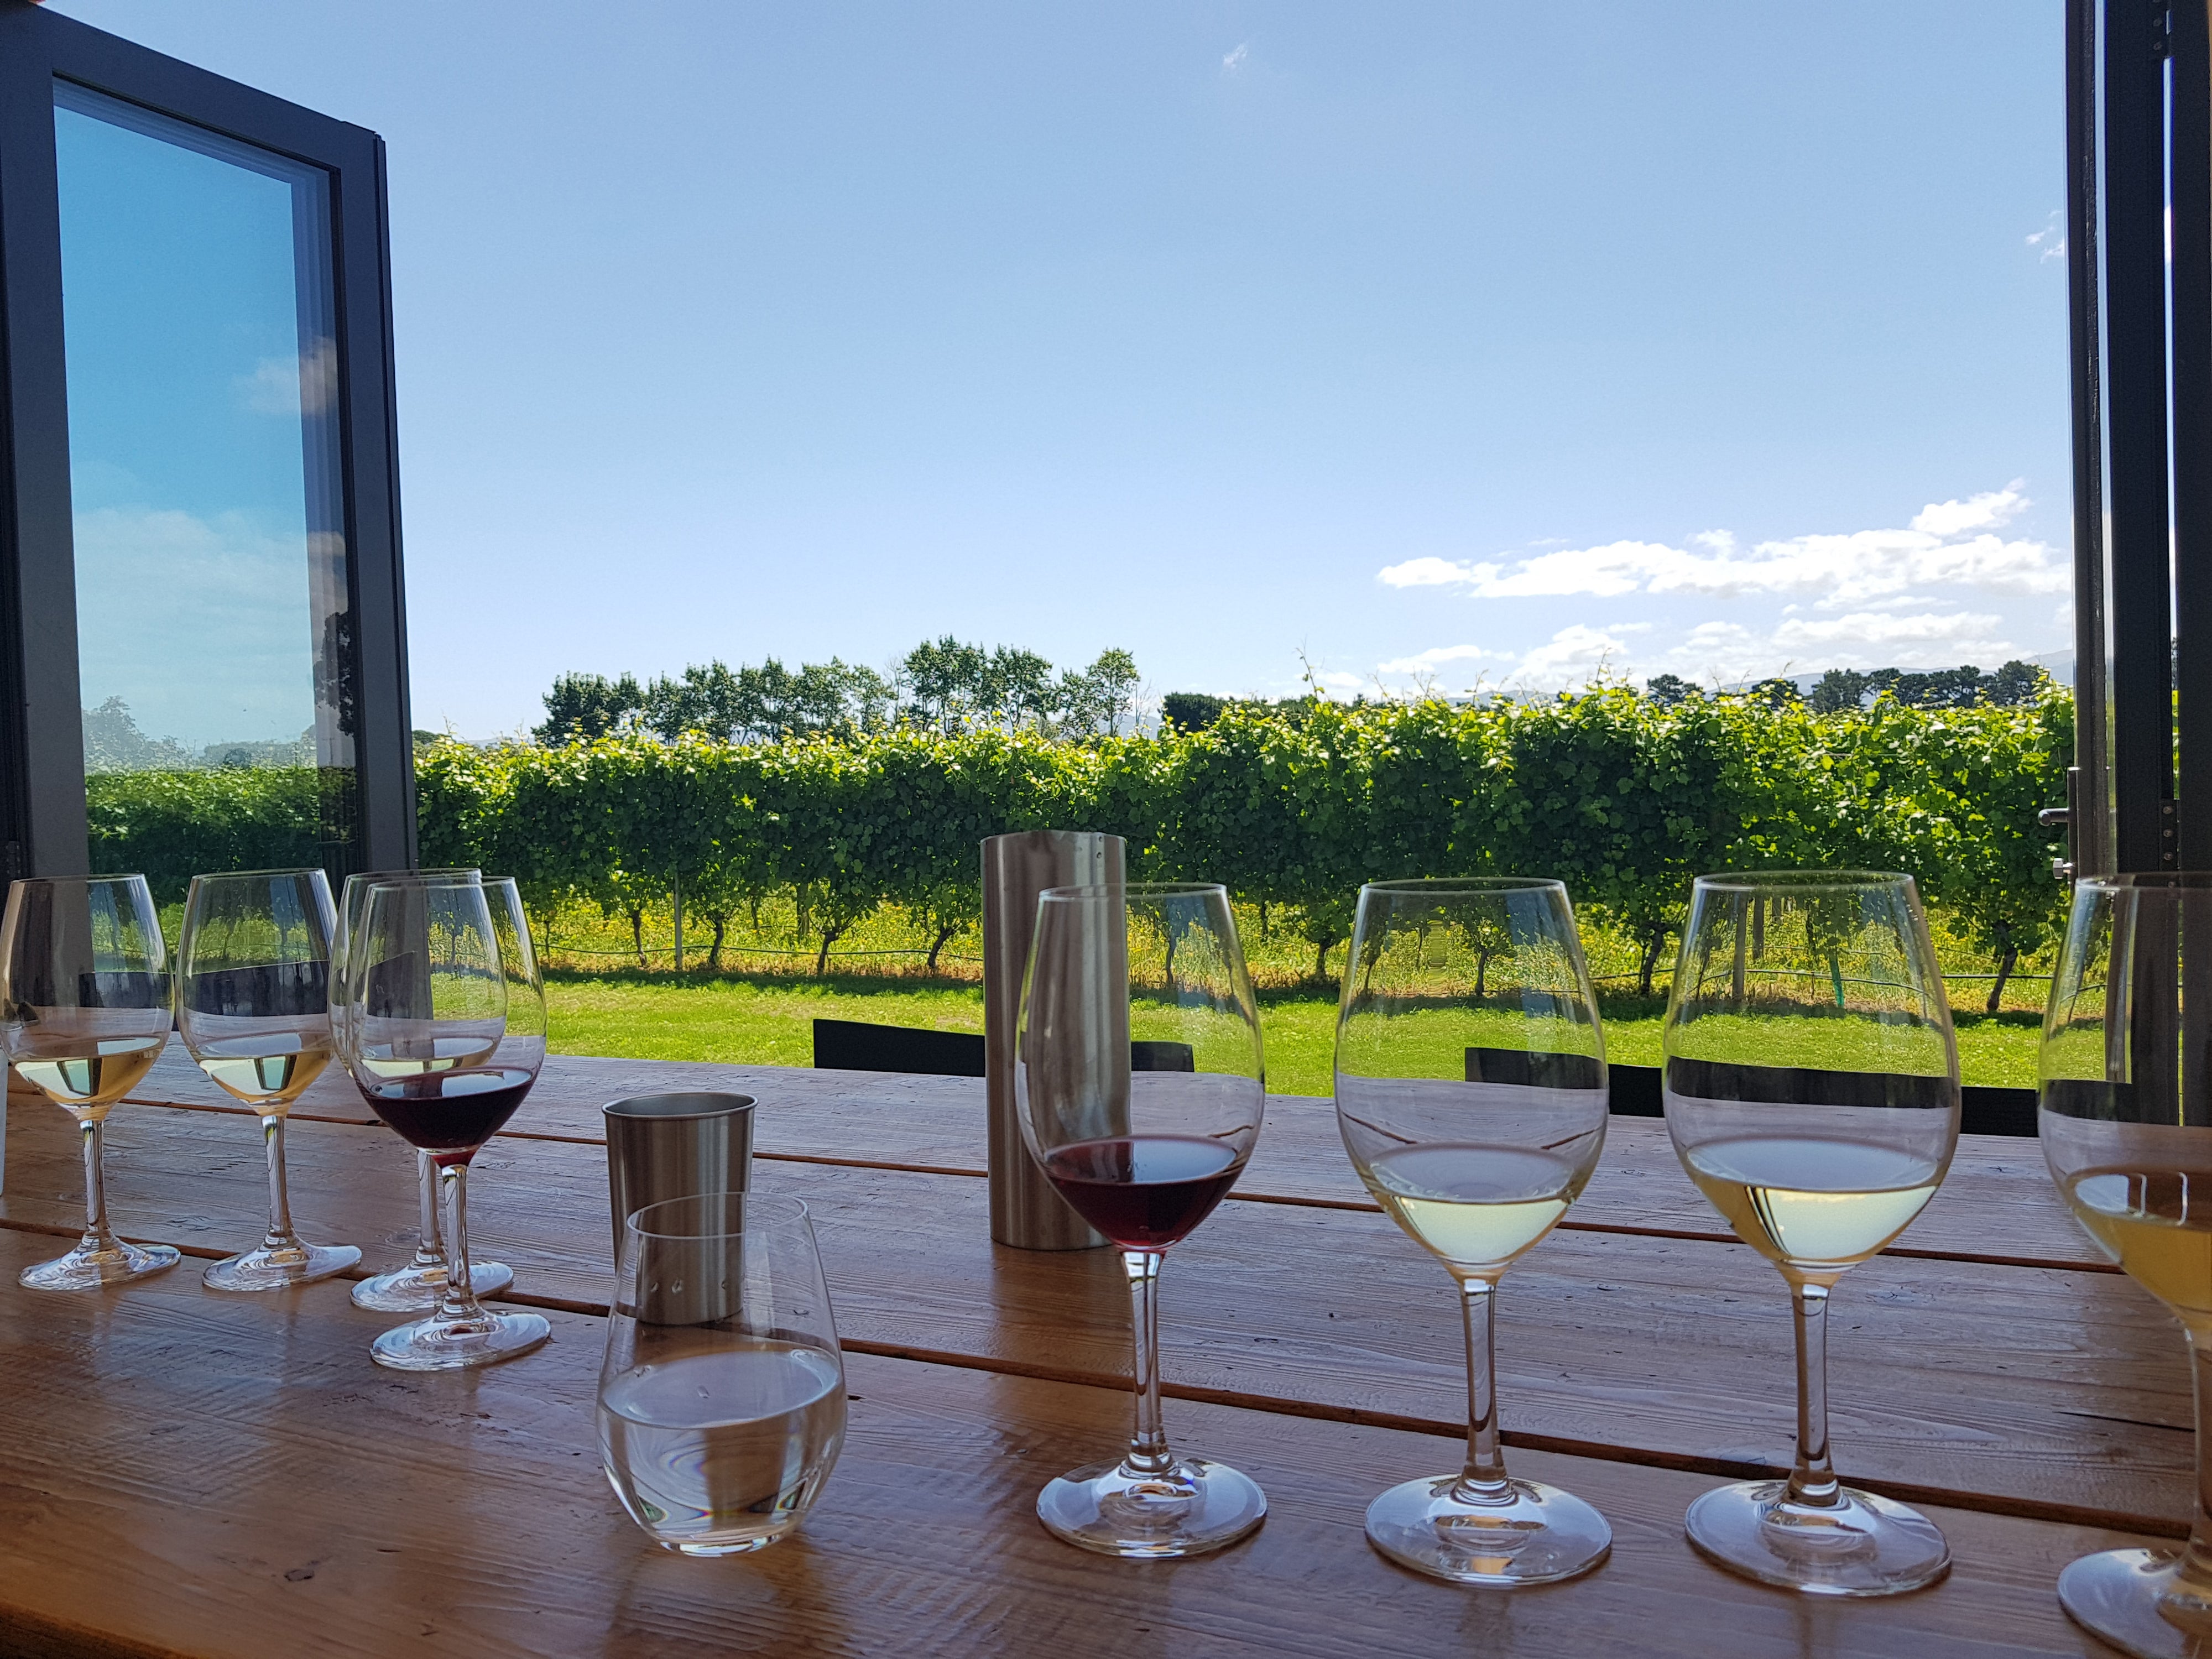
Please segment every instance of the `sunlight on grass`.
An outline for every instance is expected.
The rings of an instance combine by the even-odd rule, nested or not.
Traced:
[[[984,1022],[981,987],[868,977],[726,976],[677,986],[667,980],[558,975],[548,984],[554,1049],[567,1054],[805,1066],[811,1064],[811,1020],[818,1017],[980,1033]],[[1261,1016],[1269,1086],[1278,1092],[1322,1096],[1330,1093],[1336,1005],[1332,999],[1262,994]],[[1964,1082],[2033,1088],[2040,1024],[2033,1015],[1960,1016],[1956,1030]],[[1659,1065],[1662,1009],[1650,999],[1607,1015],[1603,1024],[1607,1058],[1617,1064]]]

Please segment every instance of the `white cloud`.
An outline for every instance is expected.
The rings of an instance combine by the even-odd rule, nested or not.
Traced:
[[[1410,656],[1394,659],[1378,665],[1377,672],[1384,674],[1420,674],[1431,672],[1448,663],[1476,660],[1485,659],[1502,659],[1510,658],[1510,653],[1492,651],[1476,645],[1464,644],[1455,646],[1435,647]]]
[[[1456,562],[1429,555],[1384,568],[1377,579],[1394,587],[1453,586],[1483,599],[1579,596],[1614,599],[1633,592],[1735,598],[1764,594],[1804,596],[1820,609],[1836,609],[1911,601],[1914,589],[1948,586],[1986,594],[2062,593],[2071,584],[2069,573],[2057,551],[2041,541],[2004,538],[1996,532],[2029,505],[2017,480],[2002,489],[1925,505],[1905,528],[1813,534],[1759,544],[1747,554],[1725,530],[1691,537],[1692,549],[1633,539],[1534,555],[1512,562]]]
[[[1337,690],[1351,690],[1359,689],[1367,683],[1359,676],[1344,672],[1330,672],[1320,674],[1317,678],[1322,684]]]
[[[252,374],[235,377],[234,384],[246,407],[255,412],[295,418],[327,413],[334,405],[338,388],[335,342],[326,337],[316,338],[298,357],[280,356],[260,359]]]
[[[2045,228],[2026,236],[2024,240],[2028,247],[2039,250],[2039,264],[2064,258],[2068,246],[2062,224],[2060,210],[2050,210]]]
[[[1249,46],[1248,42],[1239,44],[1222,58],[1222,67],[1224,72],[1234,73],[1249,59]]]
[[[1985,531],[1998,528],[2019,514],[2028,504],[2021,491],[2021,480],[2015,480],[2002,490],[1978,494],[1965,500],[1928,504],[1911,521],[1911,529],[1948,540],[1970,531]]]
[[[1395,587],[1454,585],[1473,580],[1486,580],[1500,568],[1494,564],[1467,566],[1433,556],[1424,556],[1386,568],[1378,572],[1377,580]]]

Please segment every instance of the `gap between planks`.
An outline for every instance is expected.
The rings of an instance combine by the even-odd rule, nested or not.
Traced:
[[[2057,1271],[2124,1274],[2120,1266],[2106,1261],[1895,1246],[1879,1254],[1899,1258]],[[751,1156],[759,1160],[985,1180],[988,1172],[971,1167],[839,1157],[824,1154],[772,1152],[756,1150]],[[1734,1233],[1717,1230],[1680,1229],[1576,1220],[1571,1216],[1555,1224],[1558,1231],[1734,1244],[1741,1242]],[[1225,1200],[1382,1214],[1381,1206],[1370,1202],[1273,1194],[1242,1193],[1232,1190]],[[126,1097],[122,1103],[175,1110],[249,1117],[257,1115],[247,1108],[206,1103],[184,1103]],[[500,1130],[494,1138],[604,1146],[604,1138],[532,1130]],[[290,1115],[297,1121],[354,1127],[375,1127],[375,1120],[295,1111]]]

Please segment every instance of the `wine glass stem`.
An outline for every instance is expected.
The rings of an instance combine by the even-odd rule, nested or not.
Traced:
[[[439,1213],[441,1195],[437,1167],[428,1151],[417,1149],[419,1218],[418,1247],[410,1267],[418,1271],[444,1270],[446,1264]]]
[[[82,1121],[81,1127],[85,1177],[87,1223],[81,1249],[102,1250],[113,1249],[115,1242],[111,1231],[106,1209],[102,1156],[103,1121],[94,1116]]]
[[[1158,1281],[1163,1255],[1158,1251],[1128,1250],[1122,1254],[1132,1297],[1134,1345],[1135,1423],[1125,1468],[1140,1474],[1164,1474],[1174,1462],[1162,1425],[1158,1362]]]
[[[297,1244],[289,1209],[284,1143],[286,1116],[280,1113],[262,1116],[270,1188],[270,1222],[263,1249],[270,1250],[294,1248]]]
[[[2197,1494],[2190,1540],[2169,1596],[2192,1603],[2192,1612],[2212,1607],[2212,1334],[2185,1326],[2190,1346],[2197,1430]]]
[[[1468,1442],[1466,1466],[1453,1496],[1464,1502],[1501,1502],[1511,1495],[1499,1443],[1494,1348],[1495,1281],[1471,1279],[1461,1284],[1468,1358]]]
[[[1831,1507],[1840,1502],[1840,1488],[1830,1462],[1826,1389],[1826,1316],[1831,1287],[1813,1282],[1793,1283],[1793,1304],[1796,1354],[1798,1413],[1796,1462],[1788,1485],[1790,1502],[1813,1507]]]
[[[447,1237],[448,1244],[448,1271],[437,1318],[448,1321],[483,1318],[483,1312],[474,1294],[468,1263],[466,1230],[466,1163],[458,1162],[440,1166],[439,1177],[447,1202]]]

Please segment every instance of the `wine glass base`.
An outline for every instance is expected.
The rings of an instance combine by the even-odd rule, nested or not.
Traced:
[[[104,1248],[88,1249],[82,1243],[63,1256],[23,1269],[18,1275],[18,1283],[29,1289],[52,1291],[88,1290],[166,1271],[178,1264],[181,1252],[168,1245],[136,1245],[118,1240]]]
[[[1740,1483],[1711,1491],[1692,1502],[1686,1516],[1686,1531],[1692,1545],[1715,1564],[1744,1577],[1811,1595],[1843,1597],[1874,1597],[1906,1593],[1936,1583],[1951,1565],[1948,1546],[1935,1524],[1904,1504],[1855,1489],[1840,1488],[1838,1504],[1826,1508],[1790,1504],[1786,1481]]]
[[[2212,1652],[2212,1609],[2171,1605],[2166,1600],[2176,1580],[2183,1552],[2177,1548],[2114,1550],[2081,1558],[2067,1565],[2058,1578],[2058,1597],[2067,1614],[2099,1638],[2136,1659],[2193,1659]]]
[[[538,1314],[523,1312],[488,1311],[460,1321],[423,1320],[386,1332],[371,1345],[374,1362],[395,1369],[422,1371],[467,1369],[503,1362],[532,1352],[550,1340],[550,1323]]]
[[[351,1298],[356,1306],[376,1311],[403,1313],[433,1313],[441,1302],[447,1281],[447,1268],[442,1265],[434,1268],[407,1267],[359,1281],[352,1287]],[[480,1297],[507,1288],[514,1281],[514,1270],[501,1263],[486,1261],[471,1263],[471,1278],[472,1291]]]
[[[1498,1503],[1473,1502],[1455,1495],[1462,1477],[1452,1474],[1406,1482],[1381,1494],[1366,1510],[1365,1532],[1371,1545],[1388,1559],[1415,1571],[1450,1582],[1499,1588],[1553,1583],[1586,1574],[1608,1556],[1613,1536],[1607,1520],[1588,1503],[1559,1489],[1525,1480],[1510,1480],[1508,1495]]]
[[[353,1246],[319,1246],[302,1244],[273,1250],[265,1247],[211,1263],[203,1273],[203,1282],[209,1289],[234,1292],[254,1292],[280,1290],[332,1277],[359,1263],[362,1252]]]
[[[1048,1483],[1037,1498],[1037,1516],[1049,1533],[1070,1544],[1097,1553],[1133,1559],[1170,1559],[1200,1554],[1230,1546],[1255,1530],[1265,1518],[1266,1499],[1259,1486],[1247,1476],[1224,1465],[1195,1458],[1182,1458],[1165,1474],[1143,1474],[1118,1463],[1085,1468]]]

